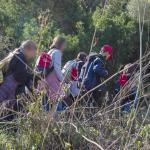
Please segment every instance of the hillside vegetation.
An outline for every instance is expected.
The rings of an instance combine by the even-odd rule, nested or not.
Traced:
[[[30,94],[26,97],[25,95],[18,97],[18,101],[24,106],[23,110],[15,112],[11,111],[17,116],[13,121],[4,121],[1,117],[0,126],[0,149],[5,150],[99,150],[150,150],[150,88],[149,86],[150,76],[148,71],[150,67],[150,51],[149,47],[150,33],[150,0],[33,0],[0,0],[0,60],[6,56],[10,51],[19,46],[22,41],[29,39],[36,41],[38,48],[38,52],[44,50],[48,50],[53,38],[57,35],[63,35],[67,40],[67,47],[63,56],[63,64],[67,61],[75,58],[78,52],[83,51],[87,53],[94,52],[99,52],[101,47],[105,44],[110,44],[113,48],[113,60],[107,66],[109,73],[109,79],[105,81],[108,86],[109,93],[107,97],[105,98],[106,102],[101,109],[93,107],[88,107],[86,101],[89,95],[85,94],[77,98],[76,102],[67,110],[60,113],[56,113],[55,108],[52,108],[49,113],[43,112],[42,107],[43,90],[38,96]],[[126,64],[135,62],[142,63],[142,67],[140,71],[135,72],[130,80],[130,84],[126,86],[115,96],[113,89],[113,84],[116,80],[118,76],[118,71],[121,66]],[[139,77],[140,73],[143,81],[138,94],[139,103],[139,107],[135,108],[132,101],[131,113],[122,115],[120,107],[120,102],[124,97],[128,95],[133,85],[139,84]],[[6,107],[1,105],[0,113],[5,113]],[[140,49],[142,52],[142,57],[140,60]],[[34,66],[32,62],[31,69]],[[140,35],[142,40],[140,42]]]

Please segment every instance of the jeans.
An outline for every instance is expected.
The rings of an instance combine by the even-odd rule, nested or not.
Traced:
[[[60,101],[57,103],[56,110],[58,112],[64,111],[67,107],[67,106],[64,101]]]

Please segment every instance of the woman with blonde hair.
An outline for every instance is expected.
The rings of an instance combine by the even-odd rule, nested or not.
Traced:
[[[18,87],[21,86],[25,86],[31,81],[33,77],[31,73],[29,73],[29,70],[28,65],[30,60],[35,57],[36,44],[32,41],[28,40],[24,42],[23,42],[20,47],[12,52],[5,58],[0,62],[0,64],[3,74],[3,81],[0,86],[0,102],[8,102],[13,105],[15,103],[16,97],[16,92]]]

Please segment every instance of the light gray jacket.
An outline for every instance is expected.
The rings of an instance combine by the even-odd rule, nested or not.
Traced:
[[[56,73],[57,76],[60,81],[63,81],[63,75],[61,69],[62,65],[61,67],[62,55],[62,54],[61,50],[55,49],[51,49],[48,53],[52,58],[52,64]]]

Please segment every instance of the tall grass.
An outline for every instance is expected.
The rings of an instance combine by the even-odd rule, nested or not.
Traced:
[[[149,67],[150,69],[150,53],[148,48],[146,54],[142,58],[142,86],[139,92],[139,98],[138,96],[139,104],[138,111],[135,111],[134,102],[135,101],[131,101],[131,112],[128,114],[122,114],[121,109],[120,103],[125,97],[129,96],[132,88],[137,85],[140,73],[139,71],[133,73],[133,75],[125,86],[121,90],[113,99],[109,99],[108,97],[104,98],[103,107],[101,108],[92,107],[87,105],[87,101],[91,99],[91,92],[103,84],[110,82],[122,71],[118,72],[90,91],[84,94],[80,94],[70,108],[62,112],[56,112],[56,102],[54,102],[49,99],[49,102],[53,105],[52,109],[48,112],[43,111],[42,100],[43,94],[44,96],[44,91],[41,91],[38,95],[30,93],[26,95],[22,95],[18,98],[18,102],[22,104],[23,108],[21,110],[15,111],[12,109],[8,108],[7,109],[5,105],[1,105],[0,112],[2,114],[0,120],[0,149],[5,150],[52,150],[96,150],[100,149],[111,150],[133,149],[138,150],[148,150],[150,146],[150,85],[149,83],[150,75],[146,72]],[[8,111],[15,114],[15,118],[10,121],[4,119],[4,117],[9,116]],[[41,30],[39,34],[39,45],[42,38],[42,31],[43,25],[41,25]],[[93,45],[92,43],[91,50],[92,52]],[[139,64],[139,60],[135,63]],[[40,23],[43,24],[44,20]],[[94,36],[93,41],[94,43]]]
[[[44,93],[42,91],[39,95],[33,94],[23,95],[18,98],[19,103],[23,104],[23,108],[19,111],[10,110],[3,106],[1,106],[1,112],[5,112],[9,110],[15,114],[15,119],[8,121],[1,118],[0,127],[0,136],[2,140],[0,142],[0,148],[8,150],[11,149],[15,150],[22,149],[32,149],[37,150],[41,149],[46,150],[69,150],[74,149],[88,150],[95,149],[93,150],[102,149],[112,150],[121,149],[139,149],[148,150],[150,146],[150,114],[149,109],[150,99],[149,84],[148,80],[150,75],[146,73],[147,68],[150,67],[150,53],[148,53],[143,56],[142,63],[143,63],[142,76],[142,80],[143,82],[142,91],[140,91],[139,104],[138,111],[136,112],[134,107],[134,103],[135,102],[131,101],[131,113],[123,115],[120,110],[120,103],[123,98],[129,95],[129,92],[133,86],[137,83],[139,72],[135,72],[133,76],[126,85],[114,98],[108,105],[105,101],[108,101],[108,96],[104,102],[105,105],[101,108],[89,107],[86,102],[88,98],[91,98],[90,93],[86,93],[85,97],[82,95],[76,99],[74,104],[69,108],[65,111],[58,113],[55,109],[56,103],[53,103],[50,99],[49,102],[53,104],[53,108],[48,112],[43,112],[42,99]],[[109,81],[108,79],[104,83]]]

